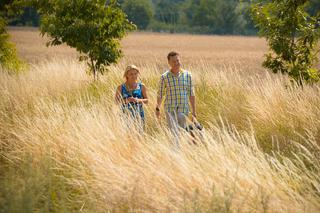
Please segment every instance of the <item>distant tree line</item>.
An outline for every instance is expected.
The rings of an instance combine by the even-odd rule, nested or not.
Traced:
[[[159,32],[169,32],[173,33],[177,32],[201,34],[222,34],[233,35],[237,34],[246,35],[255,35],[257,31],[250,17],[250,4],[255,0],[118,0],[118,3],[131,21],[136,24],[139,30],[143,30]],[[9,22],[10,25],[31,26],[39,26],[39,16],[34,8],[25,8],[23,13],[18,17],[12,18]],[[308,7],[308,12],[313,15],[320,11],[320,0],[310,0]],[[267,2],[271,0],[264,0]]]

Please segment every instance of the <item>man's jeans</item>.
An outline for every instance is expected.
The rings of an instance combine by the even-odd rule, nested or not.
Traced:
[[[166,112],[166,117],[169,128],[175,137],[175,141],[177,146],[179,147],[179,128],[186,129],[186,125],[187,121],[186,116],[184,113],[175,111],[173,112]]]

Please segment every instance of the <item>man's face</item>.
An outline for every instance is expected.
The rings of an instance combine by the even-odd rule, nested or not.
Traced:
[[[179,55],[174,55],[176,56],[171,56],[168,61],[169,64],[171,68],[175,69],[179,69],[181,65],[180,63],[180,59]]]

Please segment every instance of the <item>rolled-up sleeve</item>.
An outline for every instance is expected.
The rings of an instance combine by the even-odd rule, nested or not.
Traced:
[[[164,76],[162,75],[160,79],[158,88],[157,97],[159,98],[163,98],[165,94],[166,90],[166,86],[164,80]]]

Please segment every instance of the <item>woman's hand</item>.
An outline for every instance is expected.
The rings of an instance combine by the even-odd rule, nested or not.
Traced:
[[[126,103],[135,103],[139,102],[139,99],[138,98],[130,97],[126,99]]]

